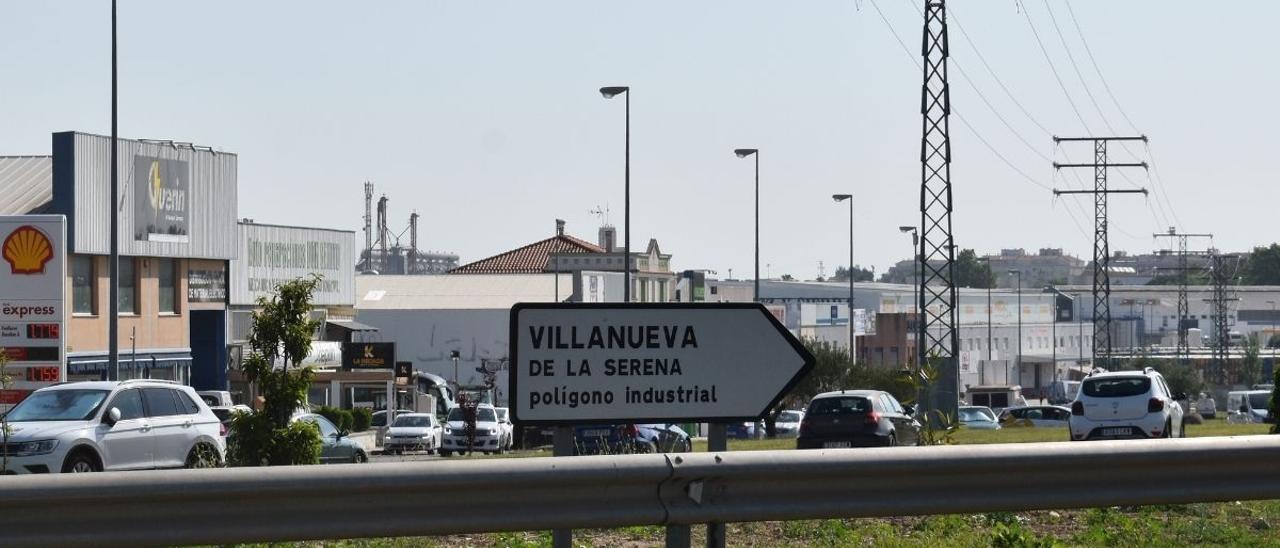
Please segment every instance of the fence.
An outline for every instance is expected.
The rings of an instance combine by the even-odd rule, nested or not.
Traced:
[[[835,450],[746,452],[478,460],[248,469],[188,470],[0,477],[0,545],[93,544],[183,544],[399,536],[720,522],[912,515],[1280,498],[1280,435],[1224,438]]]

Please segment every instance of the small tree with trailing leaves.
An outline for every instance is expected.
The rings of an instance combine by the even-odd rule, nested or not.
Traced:
[[[306,464],[318,464],[321,445],[319,430],[308,421],[289,422],[294,413],[306,404],[307,392],[313,377],[312,371],[298,366],[310,351],[312,334],[320,322],[310,319],[312,296],[320,278],[313,275],[310,279],[297,279],[280,284],[272,298],[260,298],[258,304],[261,310],[253,314],[249,340],[250,352],[242,367],[249,381],[255,383],[263,399],[262,409],[249,413],[238,413],[232,421],[228,460],[234,466],[260,466]]]

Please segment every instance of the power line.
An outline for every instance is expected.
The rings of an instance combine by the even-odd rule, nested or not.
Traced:
[[[1042,53],[1055,79],[1076,116],[1088,134],[1092,133],[1088,124],[1083,117],[1067,89],[1050,56],[1040,37],[1039,33],[1030,17],[1029,12],[1024,5],[1021,11],[1025,18]]]
[[[995,72],[991,66],[955,16],[954,7],[950,12],[951,18],[956,25],[961,35],[969,45],[988,72],[1009,98],[1029,120],[1047,135],[1051,135],[1054,133],[1048,129],[1033,116],[1030,113],[1013,94]]]
[[[1122,107],[1104,77],[1074,13],[1069,1],[1065,3],[1074,26],[1086,51],[1088,57],[1106,92],[1123,118],[1136,133],[1141,133]]]

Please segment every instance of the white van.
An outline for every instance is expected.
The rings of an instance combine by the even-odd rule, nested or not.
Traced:
[[[1271,391],[1263,390],[1248,390],[1246,391],[1234,391],[1228,392],[1227,408],[1229,421],[1236,422],[1260,423],[1266,421],[1271,399]]]

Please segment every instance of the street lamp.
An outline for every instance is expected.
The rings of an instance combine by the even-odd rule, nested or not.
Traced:
[[[603,98],[610,99],[620,94],[625,94],[624,120],[625,128],[624,184],[625,185],[624,198],[624,302],[630,302],[631,287],[630,224],[630,186],[629,153],[629,86],[611,86],[599,88]]]
[[[758,302],[760,298],[759,287],[760,272],[759,233],[759,158],[758,149],[752,149],[740,148],[733,151],[738,158],[745,158],[749,156],[754,156],[755,172],[755,245],[753,295],[753,301]]]
[[[848,344],[850,363],[854,363],[855,359],[854,348],[855,339],[854,330],[854,282],[853,259],[853,230],[854,214],[853,203],[851,194],[832,194],[833,201],[840,202],[848,201],[850,218],[849,227],[849,253],[848,274],[849,288],[848,305],[849,327],[849,339]]]
[[[1017,364],[1019,375],[1021,375],[1021,367],[1023,359],[1022,319],[1021,291],[1022,287],[1021,270],[1009,270],[1008,273],[1017,276],[1017,283],[1018,331],[1018,345]]]
[[[910,233],[912,245],[912,280],[911,284],[913,289],[913,302],[916,309],[917,323],[917,338],[922,337],[920,330],[923,323],[919,302],[919,291],[917,286],[918,280],[918,267],[917,265],[919,258],[917,254],[918,238],[917,228],[914,226],[899,226],[900,233]],[[915,360],[917,367],[920,357],[915,355]]]

